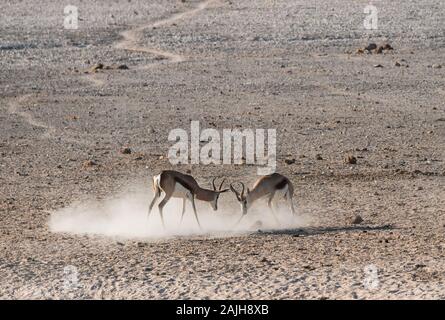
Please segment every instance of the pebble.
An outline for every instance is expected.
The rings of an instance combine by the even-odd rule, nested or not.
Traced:
[[[354,224],[359,224],[363,222],[364,221],[362,217],[359,215],[357,215],[352,222]]]

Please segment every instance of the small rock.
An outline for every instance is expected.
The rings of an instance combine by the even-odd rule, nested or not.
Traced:
[[[76,121],[80,118],[76,115],[69,115],[64,118],[67,120],[69,120]]]
[[[96,72],[96,71],[104,68],[104,65],[102,63],[98,63],[96,64],[90,68],[90,72]]]
[[[432,68],[439,69],[443,68],[441,67],[443,66],[439,64],[436,64],[432,65]]]
[[[369,43],[371,44],[367,44],[369,45],[365,47],[364,50],[371,51],[376,49],[377,47],[378,46],[374,43]]]
[[[132,151],[129,147],[125,147],[121,149],[121,153],[124,154],[131,154],[132,152]]]
[[[323,160],[323,156],[322,158],[321,154],[317,154],[315,157],[316,160]]]
[[[388,43],[384,43],[386,44],[382,45],[383,50],[393,50],[393,47]]]
[[[293,164],[297,161],[293,158],[289,159],[285,159],[284,162],[289,165]]]
[[[345,162],[349,164],[356,164],[357,162],[357,158],[351,155],[350,155],[345,158]]]
[[[97,165],[97,164],[98,163],[93,160],[88,160],[84,162],[83,165],[85,167],[91,167]]]
[[[352,224],[359,224],[363,222],[364,221],[362,217],[359,215],[357,215],[352,222]]]
[[[402,66],[401,65],[398,61],[396,63],[395,61],[395,66],[398,67]]]
[[[130,68],[126,65],[124,64],[120,65],[114,64],[112,65],[108,65],[103,67],[104,69],[109,70],[114,70],[112,69],[119,70],[127,70]]]
[[[304,265],[303,268],[308,270],[311,271],[315,270],[317,268],[311,265]]]
[[[374,65],[375,68],[383,68],[383,65],[379,64]]]

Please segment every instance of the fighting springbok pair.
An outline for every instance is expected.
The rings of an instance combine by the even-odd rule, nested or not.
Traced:
[[[191,202],[195,217],[200,228],[201,228],[195,204],[195,199],[208,202],[215,211],[218,207],[217,205],[220,194],[229,191],[229,189],[222,189],[225,180],[224,178],[217,189],[215,184],[216,178],[212,180],[213,190],[202,188],[191,175],[187,175],[176,171],[166,170],[153,177],[153,181],[154,197],[149,206],[148,215],[149,217],[154,205],[163,192],[165,195],[158,206],[161,220],[164,227],[163,209],[167,202],[172,198],[182,198],[183,204],[180,223],[183,219],[187,200]],[[233,184],[230,184],[230,189],[236,196],[236,198],[241,205],[241,211],[242,215],[237,224],[241,221],[242,217],[247,214],[248,210],[255,201],[262,198],[267,198],[268,205],[273,215],[272,200],[277,196],[283,196],[288,203],[293,214],[295,214],[292,200],[294,189],[290,180],[281,174],[275,173],[269,175],[263,176],[256,181],[251,190],[248,187],[246,192],[244,183],[239,182],[242,188],[241,193],[235,189]]]

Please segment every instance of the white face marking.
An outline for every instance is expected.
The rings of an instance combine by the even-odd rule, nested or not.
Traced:
[[[217,198],[214,199],[214,200],[210,202],[211,206],[213,209],[213,210],[217,210]]]
[[[248,199],[243,199],[241,202],[241,208],[242,214],[246,214],[248,209],[250,205],[247,200]]]

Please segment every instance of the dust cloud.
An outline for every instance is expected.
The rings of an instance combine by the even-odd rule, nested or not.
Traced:
[[[186,210],[184,218],[180,225],[180,219],[182,207],[182,200],[172,198],[164,208],[164,215],[165,227],[163,229],[158,209],[159,199],[148,218],[148,207],[153,195],[152,188],[140,187],[127,190],[107,199],[80,201],[51,213],[49,221],[49,227],[52,232],[85,235],[98,235],[128,239],[156,239],[180,236],[187,236],[204,235],[214,237],[234,236],[262,230],[285,229],[300,227],[306,222],[299,216],[293,216],[284,203],[278,202],[276,209],[276,220],[264,201],[256,202],[245,217],[237,224],[241,216],[240,207],[235,200],[235,196],[230,192],[221,194],[218,205],[218,211],[213,211],[209,204],[200,201],[196,201],[198,215],[202,228],[198,227],[190,202],[186,202]]]

